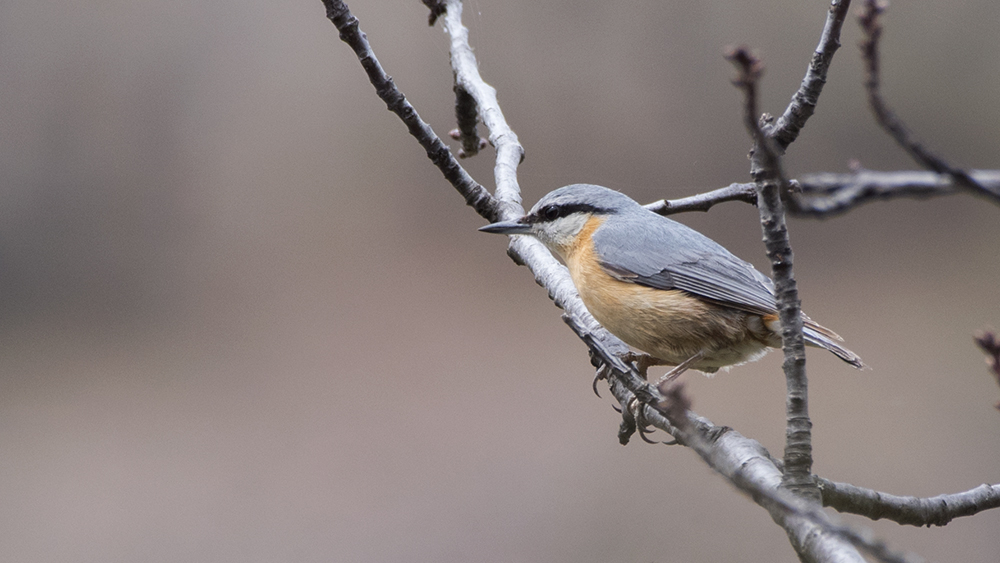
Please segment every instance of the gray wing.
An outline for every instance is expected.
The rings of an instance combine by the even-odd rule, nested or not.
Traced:
[[[773,314],[777,312],[772,281],[749,264],[733,255],[720,245],[696,231],[676,222],[643,209],[633,214],[620,215],[602,225],[594,234],[595,247],[604,268],[612,275],[621,280],[658,289],[679,289],[711,301],[758,314]]]

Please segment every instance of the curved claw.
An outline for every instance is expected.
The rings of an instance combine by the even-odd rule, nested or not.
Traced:
[[[637,429],[641,439],[645,442],[649,444],[657,444],[661,442],[647,438],[647,434],[652,432],[649,431],[647,426],[639,425],[637,423]]]
[[[639,433],[641,438],[647,443],[652,444],[660,444],[669,446],[674,445],[678,445],[679,443],[678,439],[674,439],[667,441],[658,441],[652,440],[646,437],[647,434],[651,434],[655,429],[653,431],[649,431],[648,426],[641,426],[637,425],[637,429]]]
[[[592,388],[594,392],[597,397],[601,398],[600,394],[597,388],[597,382],[601,380],[607,379],[609,368],[606,364],[602,364],[596,371],[595,376],[592,382]]]
[[[633,400],[628,407],[636,422],[636,428],[642,440],[647,443],[652,444],[656,444],[660,442],[647,438],[647,434],[651,434],[655,429],[652,431],[649,430],[649,425],[646,421],[643,412],[643,405],[636,399]]]
[[[679,444],[678,440],[674,439],[667,441],[655,441],[646,436],[656,431],[655,427],[650,431],[650,424],[646,422],[643,412],[643,406],[637,399],[633,399],[629,406],[629,410],[633,417],[636,423],[636,428],[642,440],[647,443],[652,444],[675,445]]]

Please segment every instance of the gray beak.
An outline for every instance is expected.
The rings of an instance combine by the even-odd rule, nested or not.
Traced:
[[[488,233],[512,235],[519,234],[531,234],[531,225],[518,222],[519,221],[503,221],[484,226],[477,230]]]

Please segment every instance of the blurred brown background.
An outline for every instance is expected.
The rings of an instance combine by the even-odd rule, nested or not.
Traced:
[[[592,396],[587,353],[527,272],[504,256],[505,239],[475,232],[484,222],[467,208],[374,94],[351,50],[339,41],[319,2],[7,2],[0,3],[0,175],[0,558],[24,562],[323,561],[796,561],[781,530],[683,448],[617,444],[611,399]],[[826,2],[473,2],[464,15],[482,68],[528,153],[519,175],[527,204],[560,185],[581,181],[609,185],[646,202],[746,181],[748,141],[723,48],[742,41],[756,47],[766,62],[762,109],[781,112],[801,78],[823,24]],[[932,201],[872,204],[835,221],[791,221],[798,280],[807,312],[843,335],[874,370],[857,374],[826,353],[809,353],[817,473],[898,494],[933,495],[1000,481],[1000,395],[970,337],[978,328],[1000,325],[1000,208],[961,195]],[[1000,3],[919,1],[892,5],[884,38],[886,93],[916,132],[961,167],[1000,168],[1000,50],[994,38]],[[855,24],[850,23],[817,113],[786,159],[788,172],[844,171],[851,158],[872,169],[914,168],[873,124],[864,105]],[[417,1],[351,3],[387,71],[440,135],[454,126],[446,38]],[[697,412],[758,439],[781,454],[784,398],[778,353],[713,379],[686,375]],[[930,530],[866,524],[893,544],[936,561],[995,562],[1000,556],[1000,510]],[[756,210],[730,203],[706,213],[678,217],[765,268]],[[466,163],[479,180],[492,188],[491,153]]]

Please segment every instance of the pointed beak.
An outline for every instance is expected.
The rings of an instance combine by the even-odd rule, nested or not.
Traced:
[[[519,234],[531,234],[531,225],[522,223],[518,221],[503,221],[484,226],[477,230],[488,233],[512,235]]]

